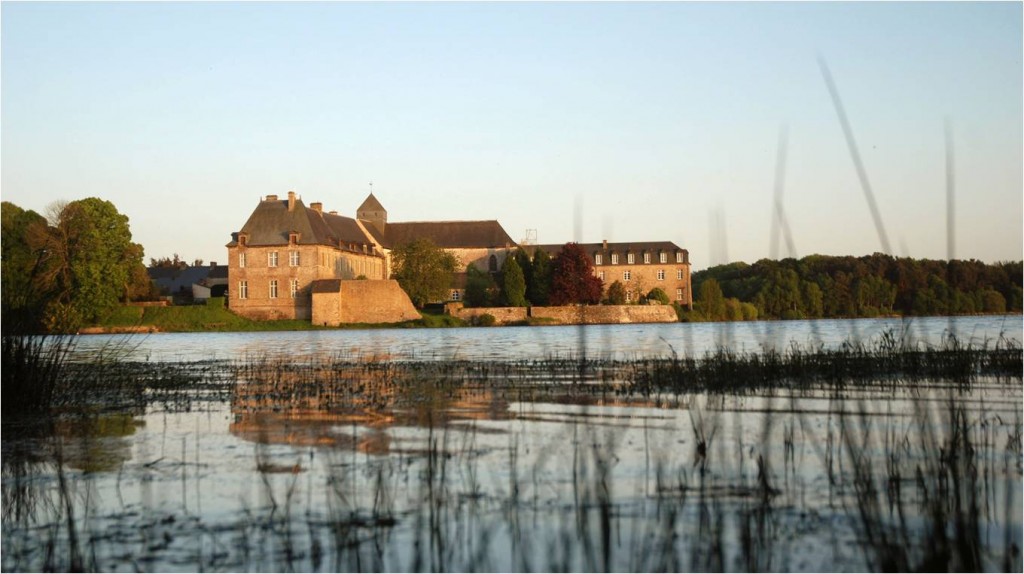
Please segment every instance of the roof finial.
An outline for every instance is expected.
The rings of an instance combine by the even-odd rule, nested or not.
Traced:
[[[373,187],[373,181],[369,182],[369,187],[371,196],[373,193],[372,189]]]

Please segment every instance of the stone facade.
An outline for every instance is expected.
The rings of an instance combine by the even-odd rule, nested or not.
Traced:
[[[617,279],[626,291],[627,303],[637,302],[656,287],[661,288],[671,301],[692,309],[693,295],[691,285],[691,268],[688,251],[671,242],[653,242],[611,243],[610,242],[579,244],[589,257],[595,273],[603,282],[603,291],[606,296],[608,289]],[[553,258],[558,254],[562,245],[538,245],[533,249],[544,249]]]
[[[496,220],[432,222],[388,222],[387,212],[372,194],[361,204],[354,219],[325,211],[318,201],[307,206],[291,191],[284,200],[272,194],[261,200],[241,230],[232,234],[232,241],[227,244],[229,263],[227,271],[229,308],[240,315],[259,320],[285,319],[316,320],[313,284],[327,280],[343,281],[362,278],[377,282],[391,278],[391,252],[395,247],[425,237],[457,257],[462,269],[471,264],[481,271],[498,272],[517,246]],[[622,282],[630,299],[636,301],[655,287],[661,287],[670,299],[691,308],[692,298],[688,252],[671,242],[616,243],[582,244],[594,264],[594,272],[603,280],[605,291],[616,280]],[[351,297],[323,303],[322,316],[348,318],[355,322],[378,322],[371,300],[361,301],[357,287]],[[453,277],[451,300],[464,296],[464,272]],[[554,258],[562,245],[525,246],[530,254],[542,248]],[[407,311],[402,303],[396,303],[400,315]],[[358,305],[365,312],[360,316],[357,309],[345,305]]]
[[[372,279],[385,279],[386,257],[366,237],[356,234],[352,225],[340,231],[331,228],[330,221],[317,206],[307,208],[290,191],[288,201],[279,201],[276,196],[269,196],[260,203],[250,220],[228,245],[228,294],[229,308],[240,315],[259,320],[295,319],[310,320],[312,316],[311,283],[321,279],[353,279],[362,276]]]

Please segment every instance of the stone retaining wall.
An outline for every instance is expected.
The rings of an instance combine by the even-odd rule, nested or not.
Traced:
[[[472,318],[487,314],[494,316],[497,324],[506,324],[526,320],[528,313],[527,307],[492,307],[490,308],[461,308],[453,309],[450,314],[469,322]]]
[[[530,316],[536,318],[549,318],[564,324],[617,324],[640,323],[666,323],[679,321],[673,306],[663,305],[602,305],[594,306],[531,307]]]

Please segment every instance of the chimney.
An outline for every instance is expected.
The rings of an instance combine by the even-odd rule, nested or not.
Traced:
[[[605,240],[603,240],[603,249],[606,250],[608,249],[608,242],[605,238]]]
[[[276,201],[278,200],[278,196],[275,194],[273,195],[267,195],[266,197],[266,201]]]
[[[331,215],[336,215],[339,213],[335,210],[332,210],[328,213]]]
[[[217,265],[218,264],[214,261],[212,261],[211,260],[210,265],[211,268],[215,268]]]
[[[288,212],[293,211],[295,204],[295,192],[293,191],[289,191],[288,194]]]
[[[312,202],[310,205],[311,208],[318,213],[322,214],[322,203],[320,202]]]

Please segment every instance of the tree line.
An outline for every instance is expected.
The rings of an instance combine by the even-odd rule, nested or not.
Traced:
[[[95,198],[57,203],[50,207],[46,217],[6,201],[0,205],[2,217],[2,235],[0,247],[3,329],[4,335],[45,332],[73,332],[83,325],[100,322],[122,302],[148,298],[154,296],[154,287],[142,262],[143,248],[132,240],[127,216],[120,214],[111,202]]]
[[[1021,313],[1023,300],[1024,261],[988,264],[975,260],[935,260],[902,258],[876,253],[863,257],[811,255],[800,259],[760,260],[753,264],[738,262],[713,267],[693,274],[695,298],[694,310],[682,318],[688,320],[728,320],[874,317],[898,315],[908,316]]]

